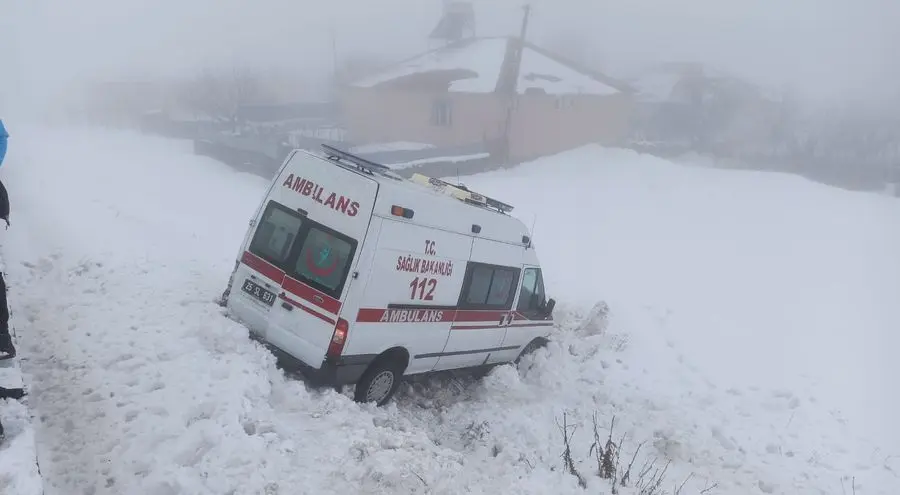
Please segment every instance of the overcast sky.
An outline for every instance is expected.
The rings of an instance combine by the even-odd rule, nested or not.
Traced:
[[[0,111],[52,90],[57,91],[85,78],[136,78],[164,74],[191,74],[206,66],[250,65],[316,74],[329,71],[332,59],[330,29],[336,30],[339,55],[363,52],[399,59],[427,48],[426,36],[438,19],[442,1],[438,0],[0,0]],[[837,98],[855,94],[875,95],[898,88],[900,0],[532,0],[533,14],[529,40],[542,44],[562,37],[583,38],[613,77],[647,62],[667,60],[694,60],[710,63],[773,85],[791,84],[807,94]],[[479,35],[502,35],[516,33],[524,0],[475,0]]]

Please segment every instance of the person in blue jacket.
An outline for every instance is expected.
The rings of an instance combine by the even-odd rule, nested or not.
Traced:
[[[16,351],[9,330],[9,314],[7,302],[5,280],[0,272],[0,360],[9,359],[15,357]],[[4,185],[0,181],[0,218],[6,221],[8,227],[10,209],[8,195]],[[7,150],[9,134],[3,124],[2,118],[0,121],[0,166],[1,166]]]
[[[9,224],[9,215],[10,211],[8,195],[6,190],[1,181],[0,183],[0,218],[6,221],[8,228]],[[7,151],[9,134],[4,125],[2,118],[0,118],[0,166],[2,166]]]
[[[13,358],[16,354],[9,330],[8,320],[9,316],[6,294],[6,286],[1,272],[0,274],[0,360]],[[8,227],[9,205],[7,191],[0,181],[0,218],[6,220]],[[20,399],[26,394],[22,388],[10,388],[0,387],[0,399]],[[7,149],[9,135],[0,118],[0,165],[2,165]],[[0,422],[0,441],[4,438],[4,428]]]
[[[0,165],[2,165],[6,152],[7,148],[7,144],[9,135],[4,126],[2,118],[0,121]]]

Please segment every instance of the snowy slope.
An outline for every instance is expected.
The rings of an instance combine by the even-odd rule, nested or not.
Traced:
[[[38,421],[35,430],[47,494],[448,493],[584,493],[574,477],[562,472],[560,420],[579,425],[572,442],[574,460],[592,493],[606,493],[607,482],[592,476],[590,421],[595,411],[602,430],[616,417],[615,436],[627,433],[622,455],[626,462],[640,442],[635,471],[648,459],[671,458],[665,489],[693,474],[682,493],[750,493],[841,493],[842,475],[861,494],[896,494],[900,485],[896,428],[888,421],[900,411],[887,380],[900,371],[887,357],[900,321],[888,309],[900,295],[897,229],[900,207],[887,198],[837,191],[789,177],[688,168],[626,152],[587,148],[512,170],[468,178],[467,185],[517,205],[517,212],[539,211],[535,236],[553,296],[560,300],[561,323],[555,341],[520,369],[500,368],[480,382],[466,384],[436,380],[405,390],[395,403],[381,409],[357,405],[343,394],[311,391],[278,373],[269,354],[247,339],[246,329],[223,317],[213,300],[222,291],[247,222],[266,182],[190,154],[190,144],[119,133],[20,128],[16,160],[5,178],[13,199],[13,226],[3,243],[27,376]],[[609,318],[587,313],[600,300],[609,304]]]

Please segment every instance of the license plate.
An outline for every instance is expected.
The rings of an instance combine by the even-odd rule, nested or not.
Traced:
[[[243,282],[242,290],[246,293],[252,296],[261,302],[271,307],[275,303],[276,296],[273,292],[269,291],[252,281],[248,279]]]

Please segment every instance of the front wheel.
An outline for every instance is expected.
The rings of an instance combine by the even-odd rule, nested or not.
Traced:
[[[402,377],[402,371],[399,367],[388,361],[375,362],[363,375],[355,386],[354,401],[364,403],[374,402],[378,406],[382,406],[390,400],[398,388]]]
[[[538,350],[546,346],[550,342],[546,338],[538,337],[533,340],[528,344],[525,347],[517,357],[513,363],[518,366],[522,358],[533,353]]]

